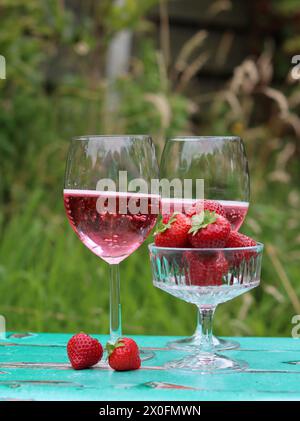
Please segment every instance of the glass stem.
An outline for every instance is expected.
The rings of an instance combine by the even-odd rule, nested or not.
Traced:
[[[117,264],[111,264],[110,267],[110,341],[115,342],[117,338],[122,337],[121,316],[120,292],[120,286],[119,265]]]
[[[201,351],[208,352],[212,352],[213,348],[212,332],[213,316],[214,318],[215,307],[199,306],[199,323],[201,326],[201,342],[200,347]]]
[[[202,335],[202,329],[201,320],[200,311],[198,308],[197,315],[197,323],[195,331],[193,336],[201,337]]]

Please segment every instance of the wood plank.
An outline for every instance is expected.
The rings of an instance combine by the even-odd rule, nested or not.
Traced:
[[[140,370],[129,372],[113,372],[103,363],[92,369],[76,371],[71,368],[67,358],[65,346],[71,335],[63,334],[40,334],[29,337],[13,337],[0,341],[0,400],[127,400],[227,400],[300,399],[300,359],[299,355],[300,341],[290,338],[237,338],[242,348],[225,354],[230,357],[246,360],[249,366],[244,372],[227,375],[219,375],[209,376],[200,376],[196,373],[165,370],[163,365],[170,360],[180,358],[183,353],[167,350],[165,346],[168,341],[176,338],[165,337],[141,336],[134,337],[139,344],[157,349],[155,359],[144,362]],[[96,335],[104,344],[108,336]],[[13,346],[5,346],[6,343],[13,343]]]

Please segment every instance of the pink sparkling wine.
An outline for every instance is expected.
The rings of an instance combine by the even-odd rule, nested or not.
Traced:
[[[101,192],[92,190],[72,190],[64,189],[64,204],[69,221],[73,229],[85,246],[98,256],[110,264],[115,264],[120,262],[136,250],[144,241],[156,223],[159,204],[159,196],[151,195],[144,195],[136,193]],[[114,199],[115,206],[114,210],[106,211],[102,204],[107,205],[109,199]]]
[[[227,220],[231,223],[232,230],[237,231],[239,230],[245,219],[247,212],[248,212],[249,204],[248,202],[230,201],[224,201],[220,200],[219,203],[224,207]]]
[[[175,212],[186,213],[192,206],[196,201],[195,199],[191,199],[167,198],[161,198],[160,207],[160,211],[162,215],[170,215],[174,213]]]
[[[230,222],[232,230],[238,231],[243,223],[245,218],[248,211],[249,204],[248,202],[234,201],[216,200],[216,202],[220,203],[224,208],[227,220]],[[181,199],[161,198],[161,213],[164,215],[168,214],[172,214],[177,211],[179,212],[186,213],[188,210],[196,201],[195,199]]]

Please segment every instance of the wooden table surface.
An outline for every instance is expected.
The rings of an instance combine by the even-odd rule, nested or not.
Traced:
[[[167,350],[166,342],[175,338],[168,337],[138,336],[134,337],[139,345],[155,351],[155,357],[143,363],[140,370],[128,372],[114,372],[102,364],[91,369],[76,371],[71,368],[66,354],[66,344],[71,335],[65,334],[48,334],[8,334],[6,340],[0,340],[0,400],[144,400],[263,400],[300,400],[300,340],[289,338],[234,338],[240,342],[241,349],[223,353],[230,357],[247,361],[249,367],[246,371],[230,374],[203,375],[192,372],[165,370],[163,366],[166,361],[182,357],[182,352]],[[106,343],[107,335],[96,335],[102,344]]]

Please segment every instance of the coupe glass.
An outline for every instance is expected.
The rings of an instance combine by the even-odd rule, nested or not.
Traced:
[[[176,197],[161,191],[162,213],[172,213],[175,209],[184,212],[197,200],[195,185],[197,179],[202,179],[204,183],[204,198],[215,200],[221,203],[225,209],[226,216],[234,230],[239,230],[244,220],[248,210],[250,185],[249,180],[248,164],[244,146],[240,137],[214,136],[183,136],[169,139],[166,143],[162,155],[160,169],[160,177],[170,180],[177,178],[183,183],[188,179],[193,180],[194,188],[189,192],[185,192],[185,197]],[[198,312],[196,331],[193,336],[177,341],[172,341],[168,345],[172,348],[192,351],[202,343],[202,318]],[[212,340],[216,350],[226,350],[240,347],[237,341],[227,341],[213,336]]]
[[[71,226],[83,244],[98,256],[109,264],[110,270],[110,339],[113,343],[117,338],[122,336],[120,294],[119,263],[135,251],[144,241],[156,223],[159,205],[159,196],[150,194],[151,179],[158,177],[158,167],[156,159],[154,146],[150,137],[145,135],[119,136],[85,136],[72,138],[67,160],[64,190],[64,202],[67,216]]]
[[[255,246],[244,248],[211,249],[171,248],[157,247],[153,244],[149,246],[154,286],[178,298],[194,304],[198,307],[202,326],[201,340],[198,347],[193,347],[194,353],[180,360],[168,362],[166,368],[197,370],[204,373],[211,372],[225,372],[244,369],[247,365],[243,362],[236,361],[215,353],[216,349],[213,343],[212,328],[213,317],[217,305],[232,299],[258,286],[260,281],[261,263],[263,245],[259,243]],[[218,264],[218,271],[210,270],[206,267],[212,268]]]

